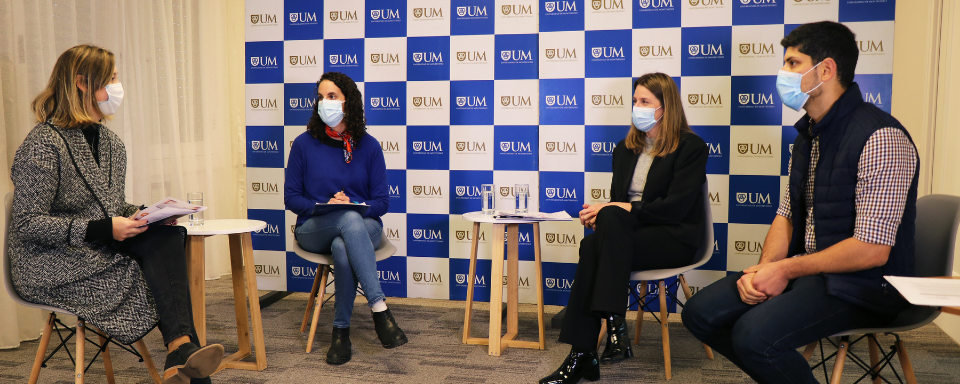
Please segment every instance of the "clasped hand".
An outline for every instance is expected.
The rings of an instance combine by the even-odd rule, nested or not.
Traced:
[[[743,275],[737,282],[738,290],[742,301],[747,304],[752,305],[758,304],[778,295],[784,291],[789,280],[782,263],[778,261],[751,266],[743,271]]]
[[[333,198],[331,198],[328,202],[328,204],[350,204],[351,202],[348,196],[343,193],[343,191],[340,191],[335,194]]]

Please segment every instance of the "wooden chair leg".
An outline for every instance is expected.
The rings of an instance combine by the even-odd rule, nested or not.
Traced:
[[[661,322],[662,338],[664,362],[666,376],[667,380],[672,379],[670,349],[669,337],[668,320],[668,315],[669,315],[666,303],[666,298],[664,281],[660,280],[658,285],[659,289],[659,298],[661,317]]]
[[[82,320],[78,320],[76,327],[76,341],[75,382],[77,384],[84,384],[84,358],[85,330],[85,322]]]
[[[307,323],[310,318],[314,303],[313,299],[316,295],[320,284],[321,276],[321,272],[325,266],[319,263],[316,270],[315,278],[311,290],[306,308],[304,314],[300,331],[302,334],[306,329]]]
[[[805,359],[805,360],[809,361],[815,351],[816,346],[818,345],[819,341],[815,341],[807,345],[804,350],[802,354]]]
[[[843,369],[846,355],[849,349],[849,342],[847,337],[843,337],[839,345],[831,378],[830,383],[833,384],[840,384]]]
[[[686,300],[689,300],[692,296],[692,292],[689,287],[683,274],[678,275],[678,280],[680,281]],[[714,355],[711,348],[707,345],[703,343],[703,346],[707,355],[708,359],[714,359]]]
[[[311,300],[316,300],[315,307],[310,329],[310,333],[308,337],[308,341],[306,349],[307,353],[311,353],[319,316],[325,295],[327,278],[329,271],[329,266],[324,265],[322,269],[322,275],[320,285],[321,287],[315,297],[311,297]]]
[[[162,380],[147,347],[142,339],[133,344],[134,348],[140,353],[149,372],[155,384],[162,384]]]
[[[876,339],[875,334],[867,334],[867,340],[869,348],[869,353],[871,370],[878,369],[879,361],[879,351],[878,344]],[[872,380],[874,384],[881,384],[882,379],[878,376]]]
[[[98,335],[98,339],[102,347],[103,361],[107,383],[110,384],[115,384],[114,373],[110,353],[108,340],[99,334],[102,331],[98,329]]]
[[[648,290],[647,283],[646,281],[641,281],[640,284],[643,288],[643,293],[641,296],[638,304],[637,317],[635,325],[635,333],[634,344],[637,345],[639,344],[640,336],[642,328],[642,324],[644,312],[643,307]]]
[[[40,341],[33,365],[30,377],[28,383],[31,384],[36,384],[49,342],[56,317],[55,313],[51,312],[42,332]]]
[[[895,343],[895,348],[897,349],[897,353],[905,378],[906,382],[909,384],[916,384],[917,382],[916,378],[909,356],[905,347],[901,340],[897,340]]]

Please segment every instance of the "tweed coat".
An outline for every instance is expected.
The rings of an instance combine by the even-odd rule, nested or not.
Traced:
[[[14,189],[10,243],[11,271],[15,288],[25,300],[70,311],[124,344],[131,344],[149,332],[158,322],[156,308],[139,266],[135,260],[115,250],[112,241],[85,242],[88,221],[118,216],[130,217],[138,208],[124,201],[124,183],[126,164],[125,148],[118,136],[104,126],[99,125],[99,167],[80,129],[64,129],[47,122],[35,126],[16,152],[11,173]]]

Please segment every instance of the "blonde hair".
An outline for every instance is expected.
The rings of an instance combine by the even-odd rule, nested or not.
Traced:
[[[681,135],[687,132],[692,132],[686,120],[678,89],[672,78],[665,74],[657,72],[645,74],[634,81],[633,86],[634,94],[638,86],[642,86],[649,90],[660,102],[664,112],[659,123],[660,127],[652,149],[653,156],[662,157],[676,150],[679,144]],[[644,132],[639,131],[636,127],[632,127],[627,135],[625,145],[635,153],[642,153],[646,145]]]
[[[39,122],[51,121],[55,125],[68,128],[91,124],[97,122],[88,112],[86,106],[92,106],[93,110],[102,116],[95,93],[106,86],[112,79],[115,66],[115,55],[106,49],[91,45],[78,45],[67,50],[59,56],[52,72],[47,87],[32,101],[32,109]],[[88,91],[82,92],[77,85],[77,75],[82,78]]]

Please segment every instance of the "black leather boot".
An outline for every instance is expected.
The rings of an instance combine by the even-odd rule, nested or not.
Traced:
[[[397,324],[389,309],[384,311],[372,313],[376,333],[384,348],[391,349],[406,344],[408,340],[403,331]]]
[[[349,337],[349,327],[345,328],[341,328],[333,327],[331,344],[327,353],[326,362],[332,365],[339,365],[350,361],[352,354],[352,344]]]
[[[615,363],[633,357],[632,349],[630,343],[627,326],[624,316],[613,314],[606,319],[607,334],[606,339],[606,345],[600,359],[600,363]]]
[[[570,353],[558,369],[548,376],[543,378],[538,382],[541,384],[575,384],[579,382],[581,378],[590,381],[597,381],[600,376],[599,365],[596,351],[582,352],[577,352],[572,348]]]
[[[201,348],[196,344],[191,341],[181,345],[175,350],[167,355],[164,367],[163,384],[185,384],[198,379],[205,379],[215,371],[219,366],[223,358],[224,350],[223,346],[219,344],[212,344]]]

